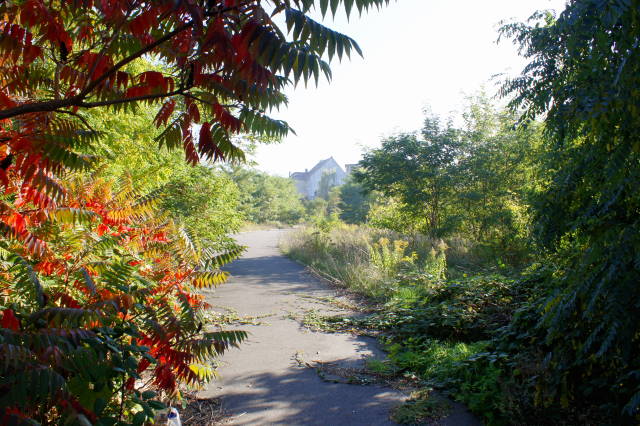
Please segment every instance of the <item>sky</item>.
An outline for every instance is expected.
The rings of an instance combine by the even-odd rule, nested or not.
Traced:
[[[429,107],[434,113],[444,116],[454,115],[464,104],[466,96],[476,93],[483,88],[490,95],[495,94],[500,77],[495,75],[517,75],[525,63],[510,39],[497,43],[499,23],[504,20],[525,20],[536,10],[547,9],[562,10],[566,0],[392,0],[388,6],[362,15],[353,14],[349,21],[342,15],[324,19],[324,24],[355,39],[363,50],[364,58],[356,55],[341,62],[332,62],[332,82],[321,81],[317,87],[312,82],[307,88],[302,84],[286,91],[289,101],[289,106],[272,112],[271,116],[288,122],[295,132],[278,144],[260,145],[253,158],[258,169],[281,176],[311,168],[320,160],[333,156],[340,165],[358,162],[364,150],[378,147],[383,137],[397,133],[418,130],[421,126],[424,108]],[[312,14],[313,19],[321,20],[321,16]]]

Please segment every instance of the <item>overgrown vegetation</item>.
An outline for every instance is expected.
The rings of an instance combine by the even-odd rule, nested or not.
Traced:
[[[246,157],[238,141],[245,135],[274,141],[288,134],[288,124],[267,114],[287,102],[284,89],[290,84],[332,77],[328,61],[361,52],[355,41],[309,18],[312,8],[335,15],[340,5],[347,14],[385,5],[389,0],[312,0],[149,2],[116,0],[78,3],[32,0],[0,2],[0,313],[0,422],[35,424],[144,424],[167,402],[179,398],[182,385],[201,385],[213,376],[212,359],[244,338],[246,334],[210,328],[242,318],[208,316],[200,289],[221,284],[227,277],[219,268],[242,251],[227,235],[238,230],[242,219],[293,224],[307,217],[314,225],[295,234],[286,248],[289,254],[379,304],[378,312],[359,318],[311,318],[317,326],[343,330],[359,327],[382,332],[397,374],[417,375],[427,385],[444,389],[492,424],[635,424],[640,422],[640,329],[634,314],[640,307],[640,158],[639,73],[640,6],[637,0],[570,0],[560,16],[540,11],[529,22],[504,25],[500,35],[514,40],[529,63],[519,77],[506,81],[500,92],[510,102],[508,111],[496,108],[482,95],[471,99],[458,124],[427,112],[421,131],[391,136],[365,155],[351,181],[334,189],[330,174],[323,177],[318,199],[301,203],[291,182],[245,169],[214,167],[215,162],[239,163]],[[396,411],[396,418],[430,417],[441,408],[416,397],[412,410]],[[272,16],[280,13],[291,34],[285,35]]]
[[[640,260],[638,184],[640,169],[637,108],[639,9],[637,2],[572,0],[558,17],[541,11],[528,22],[505,25],[501,34],[514,39],[530,62],[520,77],[506,81],[501,92],[511,100],[510,112],[495,111],[483,98],[473,100],[463,116],[466,126],[458,127],[428,113],[421,133],[400,134],[383,140],[381,147],[366,154],[354,177],[374,195],[364,225],[349,227],[339,224],[336,214],[317,221],[314,227],[295,234],[286,249],[289,254],[336,278],[346,286],[381,303],[380,311],[365,318],[316,318],[316,324],[328,324],[335,330],[347,330],[355,325],[384,331],[391,358],[403,372],[414,372],[427,384],[443,388],[491,424],[637,424],[640,420],[640,336],[634,314],[640,306]],[[434,255],[414,243],[423,237]],[[437,262],[439,252],[445,254],[446,261]]]
[[[535,365],[541,354],[522,353],[519,346],[508,347],[508,336],[522,311],[536,300],[536,286],[541,272],[535,267],[522,272],[504,266],[485,264],[479,269],[469,270],[468,265],[477,263],[465,260],[465,249],[446,248],[444,241],[414,234],[404,235],[391,231],[334,222],[324,228],[305,228],[297,231],[281,246],[288,255],[310,265],[322,275],[376,302],[373,312],[355,316],[325,316],[311,310],[299,320],[307,327],[330,332],[346,332],[378,336],[383,342],[396,369],[395,375],[417,375],[426,388],[435,387],[463,403],[490,424],[527,424],[530,418],[544,418],[548,424],[570,424],[602,421],[606,417],[592,407],[584,412],[569,407],[553,406],[547,407],[535,401],[536,389],[530,377],[547,373]],[[399,414],[408,419],[412,409],[424,406],[426,410],[434,403],[421,401]],[[459,263],[447,262],[445,253],[450,253]]]
[[[210,379],[214,373],[213,359],[230,345],[237,345],[247,335],[241,331],[202,330],[207,303],[197,289],[221,284],[227,275],[218,268],[239,255],[238,249],[222,253],[201,246],[187,231],[155,213],[158,200],[135,189],[128,178],[117,183],[95,176],[69,175],[62,182],[66,189],[65,199],[53,208],[38,210],[27,216],[28,228],[23,224],[18,229],[22,234],[33,235],[34,246],[20,249],[17,242],[2,242],[2,287],[5,298],[1,334],[4,361],[2,369],[2,403],[14,410],[5,420],[27,414],[35,421],[46,423],[52,415],[51,410],[61,406],[74,411],[77,418],[94,422],[99,418],[109,421],[128,416],[140,423],[154,417],[154,411],[164,406],[157,398],[158,391],[171,398],[180,398],[180,383],[197,385]]]
[[[276,176],[246,168],[236,166],[231,168],[227,173],[240,190],[239,212],[243,215],[243,219],[249,223],[260,224],[291,225],[299,223],[306,215],[305,208],[293,181],[289,179]]]

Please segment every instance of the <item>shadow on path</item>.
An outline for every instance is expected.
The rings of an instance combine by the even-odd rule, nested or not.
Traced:
[[[388,412],[407,398],[402,392],[378,386],[362,386],[328,382],[321,379],[314,369],[300,366],[299,360],[311,362],[339,363],[342,367],[363,368],[363,357],[382,357],[382,352],[374,339],[346,334],[332,334],[310,331],[300,327],[299,323],[291,318],[291,312],[302,313],[306,310],[317,309],[322,313],[336,313],[336,308],[319,303],[315,298],[335,296],[334,291],[307,272],[304,267],[282,256],[278,249],[278,240],[287,231],[257,231],[239,235],[239,242],[249,247],[243,257],[224,268],[232,274],[230,281],[213,292],[206,292],[207,299],[212,305],[230,308],[242,315],[269,315],[261,325],[232,327],[250,331],[249,338],[236,349],[232,349],[224,355],[219,373],[221,377],[201,393],[201,397],[221,397],[223,406],[232,417],[231,425],[328,425],[332,426],[353,425],[392,425]],[[474,425],[462,420],[449,424],[462,425]]]

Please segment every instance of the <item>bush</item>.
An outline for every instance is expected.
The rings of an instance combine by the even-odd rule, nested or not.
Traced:
[[[272,223],[297,224],[305,215],[305,209],[294,183],[291,179],[271,175],[251,169],[240,167],[232,167],[227,174],[240,190],[239,199],[239,210],[245,220],[257,224]]]
[[[239,203],[240,193],[235,183],[223,173],[209,167],[198,165],[177,171],[163,188],[162,209],[168,212],[173,219],[181,223],[195,236],[202,241],[206,241],[206,246],[212,248],[221,250],[233,247],[234,241],[228,235],[238,231],[242,223],[242,216],[239,212]]]
[[[0,351],[2,355],[0,393],[1,423],[75,424],[131,422],[138,425],[154,419],[155,411],[164,407],[153,390],[161,391],[164,399],[179,399],[181,385],[198,385],[212,378],[214,371],[210,360],[247,336],[243,331],[208,331],[204,313],[208,306],[197,289],[217,285],[225,281],[227,275],[218,268],[238,256],[239,250],[222,253],[203,250],[187,231],[156,214],[157,196],[139,194],[126,178],[119,184],[96,177],[70,176],[64,184],[68,191],[63,202],[45,207],[34,206],[17,233],[0,242],[0,265],[2,272],[0,300]],[[25,237],[32,243],[21,245],[15,242]]]
[[[500,275],[477,276],[444,281],[433,281],[431,275],[413,274],[405,277],[401,285],[415,287],[418,297],[414,300],[394,299],[389,305],[389,309],[396,313],[398,320],[394,327],[394,335],[404,339],[413,336],[427,336],[444,339],[453,339],[468,342],[490,339],[494,332],[510,322],[515,304],[521,296],[518,290],[518,285],[512,280]]]

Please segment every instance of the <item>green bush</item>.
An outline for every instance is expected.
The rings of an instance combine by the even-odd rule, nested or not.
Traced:
[[[296,224],[305,216],[305,209],[299,194],[292,180],[284,177],[274,176],[255,170],[237,166],[228,169],[228,176],[240,188],[239,199],[239,210],[245,220],[257,224],[273,223]]]
[[[521,298],[518,285],[512,280],[500,275],[481,275],[446,281],[432,281],[431,275],[414,274],[404,277],[403,286],[411,286],[417,290],[419,295],[418,299],[407,303],[406,299],[397,298],[388,307],[397,314],[398,320],[394,327],[394,334],[400,337],[427,336],[444,339],[454,339],[467,342],[489,339],[495,330],[508,324],[512,316],[514,303]]]
[[[222,172],[200,165],[175,171],[168,183],[164,186],[161,207],[174,219],[181,223],[197,238],[206,243],[208,247],[219,249],[235,247],[235,243],[229,235],[238,231],[242,223],[242,216],[239,212],[239,191],[235,183]]]

